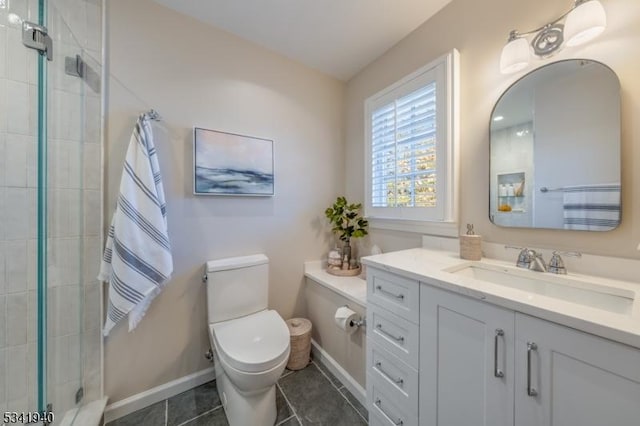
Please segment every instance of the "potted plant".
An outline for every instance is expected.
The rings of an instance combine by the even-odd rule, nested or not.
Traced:
[[[360,215],[362,204],[349,204],[345,197],[337,197],[336,201],[329,207],[325,210],[325,214],[332,226],[332,230],[339,238],[344,243],[342,255],[343,259],[343,269],[348,269],[351,258],[351,249],[350,242],[351,238],[361,238],[368,234],[367,228],[369,222]],[[344,261],[347,261],[347,267],[344,266]]]

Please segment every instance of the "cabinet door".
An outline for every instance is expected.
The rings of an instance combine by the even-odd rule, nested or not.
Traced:
[[[513,426],[514,370],[514,312],[426,285],[422,285],[421,291],[420,368],[420,424],[426,426]]]
[[[521,314],[516,314],[516,426],[601,426],[605,425],[620,426],[638,426],[640,422],[640,350],[563,326]]]

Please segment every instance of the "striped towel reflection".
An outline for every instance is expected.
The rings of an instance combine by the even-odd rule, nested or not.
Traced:
[[[620,184],[607,184],[605,185],[584,185],[567,187],[563,188],[564,229],[580,230],[603,231],[614,229],[620,223]]]
[[[139,117],[129,143],[122,174],[117,204],[108,235],[98,279],[109,283],[108,310],[103,333],[106,337],[116,323],[128,315],[129,319],[129,332],[135,328],[144,315],[151,302],[161,290],[173,271],[173,264],[167,227],[165,197],[153,137],[150,119],[144,114]]]

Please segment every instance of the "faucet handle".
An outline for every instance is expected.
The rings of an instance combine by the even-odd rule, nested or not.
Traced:
[[[560,255],[560,252],[554,251],[552,256],[549,262],[548,268],[548,272],[556,274],[567,274],[566,268],[563,260]]]
[[[526,248],[521,248],[516,265],[517,267],[524,268],[528,269],[535,257],[536,253],[534,250],[529,249],[525,247]]]
[[[554,251],[548,267],[548,271],[552,273],[559,274],[567,274],[567,270],[561,255],[565,255],[575,257],[580,257],[583,255],[579,252]]]

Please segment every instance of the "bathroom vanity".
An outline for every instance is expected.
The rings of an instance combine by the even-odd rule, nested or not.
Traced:
[[[460,259],[456,253],[421,249],[413,249],[364,258],[367,267],[367,393],[370,425],[434,425],[540,426],[544,425],[617,426],[638,426],[640,416],[640,284],[572,274],[562,276],[525,270],[507,262],[488,260],[471,262]]]

